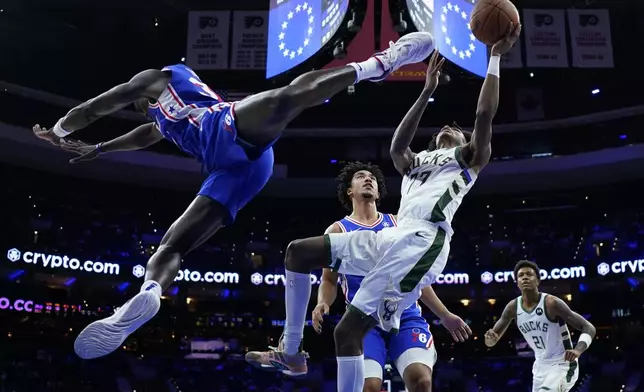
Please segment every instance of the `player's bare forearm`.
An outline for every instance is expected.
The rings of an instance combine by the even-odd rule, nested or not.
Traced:
[[[554,310],[553,315],[562,319],[566,323],[584,334],[589,335],[591,339],[594,339],[596,332],[596,328],[587,320],[579,314],[571,310],[569,306],[562,300],[553,296],[551,305]],[[580,352],[584,352],[588,347],[586,343],[580,340],[574,348]]]
[[[449,311],[439,298],[431,286],[428,286],[422,289],[421,300],[439,319],[443,319],[446,315],[450,313]]]
[[[121,84],[98,96],[85,102],[71,110],[65,117],[61,119],[60,125],[65,131],[70,132],[82,129],[100,118],[113,113],[131,104],[138,99],[144,97],[148,96],[155,99],[158,97],[152,97],[151,90],[158,90],[158,87],[167,84],[170,76],[162,71],[158,70],[148,70],[140,73],[133,77],[129,82]]]
[[[472,152],[472,165],[481,167],[487,164],[491,155],[492,122],[498,108],[499,94],[499,78],[495,75],[488,73],[482,87],[479,97],[474,128],[470,145]]]
[[[325,304],[330,307],[335,301],[337,296],[337,290],[338,274],[328,269],[323,270],[322,280],[318,290],[317,304]]]
[[[429,99],[433,93],[433,89],[428,89],[424,88],[419,97],[407,113],[397,128],[393,136],[390,148],[390,152],[394,165],[399,172],[404,175],[410,165],[414,155],[409,147],[415,135],[420,121],[427,106]]]
[[[138,127],[128,133],[104,143],[99,147],[102,153],[121,151],[129,151],[142,149],[154,144],[163,139],[163,136],[156,127],[156,123],[148,123]]]

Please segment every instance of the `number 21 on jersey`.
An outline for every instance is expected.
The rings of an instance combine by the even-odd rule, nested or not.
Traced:
[[[541,350],[544,349],[545,349],[545,343],[542,336],[532,336],[532,338],[536,348]]]

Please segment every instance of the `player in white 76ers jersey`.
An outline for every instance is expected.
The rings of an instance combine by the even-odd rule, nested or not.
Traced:
[[[278,365],[289,370],[306,371],[306,356],[298,351],[302,338],[308,303],[311,294],[310,271],[316,268],[334,268],[340,273],[366,276],[334,332],[338,369],[338,392],[363,392],[365,369],[362,340],[375,325],[386,331],[398,331],[402,311],[418,300],[424,287],[431,285],[442,272],[447,260],[452,219],[464,196],[471,188],[478,174],[488,163],[491,152],[492,121],[498,106],[500,56],[510,50],[520,33],[519,25],[491,48],[490,66],[479,97],[474,131],[469,142],[461,128],[445,126],[427,150],[414,154],[409,147],[429,99],[437,86],[443,59],[439,61],[437,52],[430,60],[424,89],[395,132],[390,151],[396,169],[404,176],[401,191],[401,201],[397,227],[385,228],[377,233],[372,231],[356,231],[345,233],[333,233],[292,242],[287,249],[285,260],[286,274],[286,320],[283,349],[278,352],[283,359]]]
[[[539,292],[540,272],[536,264],[529,261],[520,261],[514,268],[515,279],[522,295],[507,304],[501,317],[492,328],[485,333],[485,343],[489,348],[495,345],[514,319],[518,328],[535,354],[535,361],[533,367],[533,392],[568,392],[573,388],[579,374],[578,357],[589,347],[596,332],[595,327],[580,315],[570,309],[565,302],[554,296]],[[567,324],[582,332],[574,349]]]

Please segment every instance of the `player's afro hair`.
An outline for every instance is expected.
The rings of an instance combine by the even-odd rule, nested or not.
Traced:
[[[453,122],[450,126],[459,130],[464,136],[466,140],[466,142],[471,142],[472,132],[466,131],[465,131],[455,122]],[[436,144],[438,133],[432,134],[432,138],[428,146],[427,150],[429,151],[433,151],[437,149],[437,144]]]
[[[514,270],[514,274],[515,280],[517,279],[517,275],[519,270],[523,268],[529,268],[533,269],[536,275],[538,280],[540,280],[540,270],[537,264],[533,262],[526,260],[521,260],[515,265]]]
[[[380,200],[386,196],[386,185],[384,175],[379,167],[370,163],[365,163],[358,161],[347,163],[344,167],[343,167],[336,179],[337,183],[337,195],[340,202],[345,209],[352,212],[353,207],[351,199],[347,193],[347,191],[351,186],[352,179],[357,172],[362,171],[367,171],[374,175],[376,179],[380,197],[376,202],[379,207]]]

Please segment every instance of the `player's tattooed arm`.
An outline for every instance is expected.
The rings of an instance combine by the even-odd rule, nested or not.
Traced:
[[[477,107],[475,123],[471,141],[463,149],[463,155],[473,168],[480,171],[489,161],[491,154],[492,122],[496,114],[499,103],[499,78],[500,56],[506,53],[510,50],[519,36],[521,31],[521,25],[509,27],[504,38],[495,44],[491,49],[491,55],[489,68],[479,96]]]
[[[495,324],[492,329],[488,330],[485,334],[485,342],[486,346],[490,347],[494,346],[498,342],[512,322],[516,317],[517,300],[515,299],[508,303],[504,309],[502,314]]]
[[[70,132],[82,129],[100,118],[115,112],[131,104],[140,98],[147,97],[145,98],[156,99],[169,82],[171,75],[166,72],[158,70],[146,70],[134,76],[131,80],[126,83],[121,84],[98,96],[85,102],[69,111],[65,117],[61,119],[60,125],[65,131]]]
[[[321,283],[318,290],[317,304],[312,313],[312,322],[314,329],[317,333],[321,333],[322,330],[323,316],[328,314],[331,306],[337,298],[337,287],[339,274],[326,267],[322,274]],[[325,234],[334,233],[342,233],[341,229],[337,223],[333,223],[325,232]]]
[[[546,305],[549,314],[551,314],[555,317],[559,318],[569,325],[581,332],[590,336],[590,339],[594,339],[596,332],[596,328],[587,320],[579,314],[570,309],[570,308],[564,301],[559,298],[549,295],[546,299]],[[580,340],[575,347],[574,350],[580,354],[584,352],[588,347],[587,343]]]
[[[429,63],[425,85],[419,97],[407,113],[395,131],[390,148],[390,152],[395,168],[403,176],[410,166],[415,156],[409,147],[415,135],[421,118],[426,108],[430,98],[437,87],[440,74],[440,70],[444,62],[444,58],[439,60],[438,51],[434,51]]]

